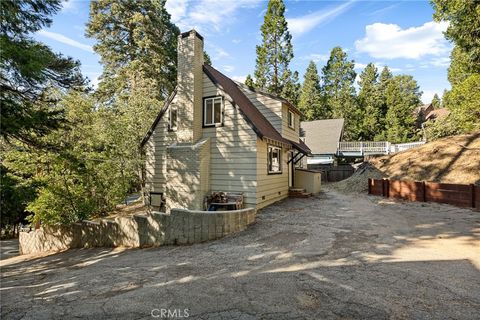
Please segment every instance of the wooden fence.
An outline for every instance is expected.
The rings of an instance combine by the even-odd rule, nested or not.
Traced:
[[[452,184],[428,182],[382,179],[368,179],[368,193],[372,195],[377,195],[392,198],[404,199],[412,201],[433,202],[449,204],[461,207],[470,207],[480,211],[480,186],[459,184]]]
[[[336,166],[332,165],[312,164],[309,164],[308,167],[309,170],[314,170],[321,171],[322,175],[321,178],[323,182],[337,182],[345,179],[353,175],[355,169],[350,165],[340,165]]]

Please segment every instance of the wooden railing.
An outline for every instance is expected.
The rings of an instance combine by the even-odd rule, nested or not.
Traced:
[[[345,155],[358,156],[382,154],[387,154],[394,153],[407,150],[424,144],[426,142],[417,142],[398,144],[392,144],[387,141],[354,141],[350,142],[344,141],[338,142],[337,151],[337,155]]]
[[[425,144],[425,141],[421,141],[417,142],[405,143],[399,144],[395,144],[391,145],[391,149],[390,152],[393,153],[404,151],[409,149],[417,147],[422,145]],[[393,146],[393,151],[392,149]]]

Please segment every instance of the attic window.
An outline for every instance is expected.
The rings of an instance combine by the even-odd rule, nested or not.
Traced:
[[[293,129],[295,129],[295,117],[293,112],[289,110],[288,113],[288,126]]]
[[[172,106],[169,110],[169,116],[168,129],[171,131],[175,131],[177,128],[177,109],[173,107]]]
[[[221,125],[223,121],[222,108],[222,97],[212,97],[210,98],[205,98],[204,101],[204,126],[212,126]]]
[[[278,147],[268,146],[268,158],[267,156],[268,164],[268,172],[269,174],[282,173],[281,162],[281,148]]]

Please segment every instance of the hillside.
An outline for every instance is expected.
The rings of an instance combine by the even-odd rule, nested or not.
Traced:
[[[349,192],[363,192],[367,190],[367,178],[381,178],[385,177],[396,179],[427,181],[464,184],[475,184],[480,185],[480,132],[468,135],[462,135],[450,137],[430,142],[420,147],[391,155],[378,157],[371,159],[366,163],[359,167],[353,176],[347,179],[333,185],[336,188]]]

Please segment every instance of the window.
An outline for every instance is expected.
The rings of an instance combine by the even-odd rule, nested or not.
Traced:
[[[281,148],[270,146],[268,148],[268,173],[280,173],[282,172],[281,163]]]
[[[169,110],[169,122],[168,129],[172,131],[175,131],[177,128],[177,109],[173,107],[172,106]]]
[[[288,111],[288,126],[293,129],[295,128],[295,116],[293,112],[289,110]]]
[[[222,97],[214,97],[210,98],[205,98],[204,101],[204,126],[215,126],[218,124],[222,124],[223,120],[222,111]]]

